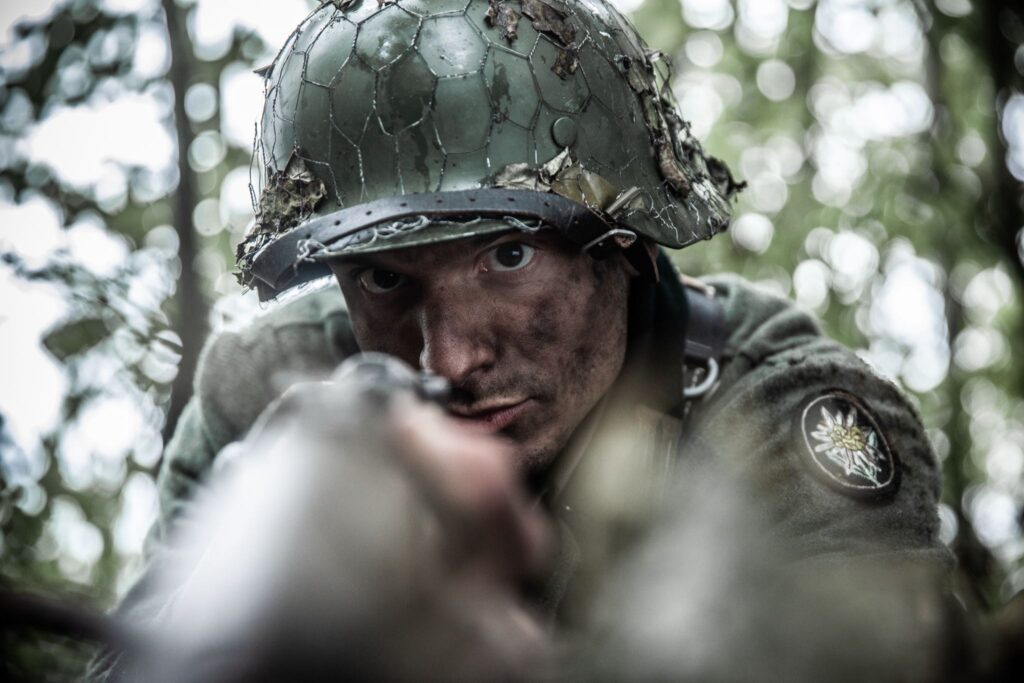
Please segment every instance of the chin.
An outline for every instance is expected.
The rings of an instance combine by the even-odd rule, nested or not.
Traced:
[[[539,442],[532,440],[526,443],[519,443],[513,439],[513,453],[514,459],[513,463],[516,470],[523,478],[529,481],[538,481],[542,479],[556,459],[561,449],[556,444]]]

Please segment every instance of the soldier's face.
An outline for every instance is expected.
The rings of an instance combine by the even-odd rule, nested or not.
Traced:
[[[512,443],[518,465],[529,471],[541,471],[565,446],[575,429],[610,387],[622,368],[626,347],[629,268],[619,255],[599,262],[573,248],[555,234],[543,231],[536,234],[505,233],[340,260],[331,265],[347,301],[357,341],[363,350],[390,353],[417,367],[445,377],[453,384],[452,413],[470,425],[501,434]]]

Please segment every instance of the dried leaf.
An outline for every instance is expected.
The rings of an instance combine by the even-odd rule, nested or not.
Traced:
[[[530,18],[532,25],[538,32],[546,34],[555,38],[561,43],[561,49],[555,62],[552,66],[552,71],[563,79],[576,72],[578,67],[577,48],[575,42],[576,28],[574,24],[566,20],[566,15],[541,0],[522,0],[522,13]]]
[[[561,78],[564,79],[575,73],[579,64],[575,50],[569,49],[561,49],[552,67],[552,71]]]
[[[549,185],[565,169],[574,163],[570,152],[570,148],[567,147],[541,167],[541,177],[544,182]]]
[[[576,29],[575,25],[566,20],[566,15],[541,0],[522,0],[522,13],[530,18],[533,26],[538,32],[545,33],[558,39],[565,48],[572,45],[575,39]]]
[[[538,170],[525,163],[521,162],[506,165],[494,176],[494,185],[501,188],[529,190],[541,192],[551,189],[541,182]]]
[[[653,138],[667,138],[669,134],[657,102],[653,96],[649,93],[641,93],[640,98],[644,116],[644,120]]]
[[[663,137],[656,142],[659,168],[662,175],[672,188],[680,197],[684,198],[690,193],[691,185],[683,170],[679,161],[676,157],[671,140]]]
[[[652,87],[638,92],[642,105],[645,121],[655,148],[660,172],[671,188],[680,198],[684,198],[691,192],[691,184],[683,169],[681,161],[677,156],[674,145],[678,132],[666,118],[664,103],[657,95]]]
[[[509,2],[501,0],[489,0],[489,7],[485,16],[485,21],[489,26],[499,28],[502,36],[511,44],[517,37],[518,25],[521,15],[512,8]]]
[[[260,197],[255,223],[236,250],[236,259],[241,270],[239,279],[242,284],[251,284],[251,276],[248,272],[257,253],[277,236],[289,230],[311,215],[326,194],[325,184],[310,172],[302,157],[294,151],[283,171],[272,172]]]
[[[604,211],[617,197],[617,190],[610,182],[597,174],[584,169],[578,164],[574,164],[561,172],[552,182],[551,190],[558,195],[572,199],[594,210]]]
[[[272,174],[260,198],[257,219],[265,231],[282,232],[295,225],[298,221],[312,213],[316,206],[326,194],[326,188],[322,181],[315,177],[306,165],[304,159],[297,153],[293,152],[283,171]]]
[[[748,185],[746,182],[737,182],[725,162],[713,156],[706,156],[706,162],[710,178],[727,199],[731,199]]]
[[[496,174],[493,182],[496,187],[554,193],[580,203],[594,210],[603,211],[613,203],[618,196],[618,191],[610,182],[597,174],[584,169],[570,154],[570,150],[566,148],[539,168],[530,166],[524,162],[507,165]]]

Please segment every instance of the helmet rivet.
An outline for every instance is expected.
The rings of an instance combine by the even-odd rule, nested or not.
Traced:
[[[569,117],[559,117],[552,125],[552,136],[556,144],[563,148],[570,147],[575,143],[577,136],[577,127],[575,121]]]

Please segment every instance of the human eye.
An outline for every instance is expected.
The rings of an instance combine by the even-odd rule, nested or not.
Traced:
[[[536,253],[536,248],[521,242],[505,242],[494,247],[485,254],[483,266],[485,271],[508,272],[520,270],[531,263]]]
[[[391,292],[395,290],[407,282],[407,277],[398,273],[379,268],[374,268],[370,267],[361,271],[355,276],[359,284],[365,291],[374,294],[383,294]]]

